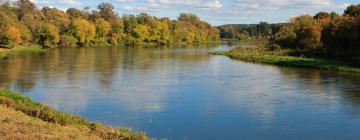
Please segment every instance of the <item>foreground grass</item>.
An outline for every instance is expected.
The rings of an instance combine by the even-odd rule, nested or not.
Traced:
[[[231,57],[229,58],[250,62],[261,63],[265,64],[269,64],[281,66],[297,67],[306,68],[311,68],[325,70],[336,71],[341,72],[360,73],[360,68],[352,64],[336,60],[332,60],[315,58],[309,58],[293,56],[289,56],[286,51],[271,51],[261,47],[255,48],[238,48],[230,51],[222,52],[212,52],[209,54],[216,55],[225,55]]]
[[[30,45],[28,46],[18,46],[12,49],[8,49],[0,48],[0,59],[4,59],[7,58],[14,56],[21,55],[27,53],[42,53],[46,51],[40,47],[36,45]]]
[[[106,127],[98,123],[92,123],[78,116],[60,112],[39,103],[34,102],[29,98],[22,96],[21,94],[12,92],[5,89],[0,89],[0,138],[9,139],[99,139],[134,140],[144,140],[149,139],[142,133],[136,133],[132,132],[128,129],[122,129]]]

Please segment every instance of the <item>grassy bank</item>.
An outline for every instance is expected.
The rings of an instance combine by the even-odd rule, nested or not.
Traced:
[[[0,59],[8,58],[13,56],[25,54],[23,53],[42,53],[46,51],[39,46],[35,45],[30,45],[28,46],[18,46],[12,49],[8,49],[0,48]]]
[[[358,67],[353,64],[341,61],[335,60],[316,58],[310,58],[293,56],[289,56],[287,51],[271,51],[265,48],[261,47],[255,48],[238,48],[230,51],[224,52],[212,52],[209,54],[216,55],[225,55],[231,57],[229,58],[250,62],[261,63],[265,64],[269,64],[281,66],[297,67],[304,68],[311,68],[325,70],[356,73],[360,73],[360,67]]]
[[[142,133],[134,133],[127,129],[112,128],[104,126],[98,123],[92,123],[78,116],[60,112],[39,103],[34,102],[29,98],[23,96],[19,93],[15,93],[4,89],[0,89],[0,138],[9,139],[110,139],[133,140],[144,140],[149,139]]]

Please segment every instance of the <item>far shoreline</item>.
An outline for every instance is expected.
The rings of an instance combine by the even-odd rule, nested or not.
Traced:
[[[275,65],[280,66],[300,68],[315,69],[331,71],[340,72],[352,73],[356,73],[360,74],[360,68],[354,64],[339,60],[333,60],[325,58],[317,58],[297,56],[293,56],[281,53],[281,51],[275,51],[265,50],[268,48],[262,47],[258,47],[254,48],[238,48],[228,51],[223,51],[211,52],[208,54],[215,55],[222,55],[230,57],[232,59],[248,62],[252,62],[257,63]]]

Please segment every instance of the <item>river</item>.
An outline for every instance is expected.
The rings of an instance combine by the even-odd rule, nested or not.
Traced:
[[[289,68],[236,61],[224,56],[216,56],[208,55],[209,51],[228,50],[237,46],[246,46],[246,44],[233,44],[213,45],[209,44],[199,46],[159,48],[66,48],[50,50],[44,54],[30,54],[0,61],[0,86],[15,91],[21,92],[26,96],[62,111],[80,115],[92,121],[96,120],[105,124],[117,127],[127,127],[137,131],[142,131],[152,137],[174,140],[192,140],[249,139],[256,140],[275,139],[279,140],[296,139],[356,140],[360,138],[360,75],[307,69]]]

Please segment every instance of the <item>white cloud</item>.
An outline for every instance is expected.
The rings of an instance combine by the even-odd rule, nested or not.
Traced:
[[[188,8],[195,9],[219,9],[223,7],[223,4],[218,0],[144,0],[142,4],[138,5],[128,5],[120,7],[119,9],[130,13],[133,12],[153,12],[162,10],[167,9],[165,10],[184,8],[190,9]],[[138,0],[114,0],[112,1],[125,2],[130,2],[128,1],[134,2]]]
[[[124,6],[119,9],[122,10],[129,12],[151,12],[152,10],[147,7],[143,6]]]
[[[135,2],[135,0],[114,0],[112,1],[119,2]]]
[[[149,0],[147,1],[150,6],[157,7],[184,7],[201,8],[219,8],[223,7],[223,4],[218,0]]]
[[[217,1],[207,2],[209,3],[204,3],[204,7],[213,8],[219,8],[223,7],[222,3],[220,1],[216,0]]]
[[[59,3],[66,6],[75,6],[76,7],[84,5],[82,4],[84,3],[80,2],[80,0],[59,0],[54,2],[57,2],[58,5]]]
[[[335,3],[331,0],[235,0],[235,5],[241,8],[252,9],[256,9],[267,10],[283,8],[329,8],[329,7],[336,8],[343,8],[347,5],[342,4],[338,5],[340,4]]]

